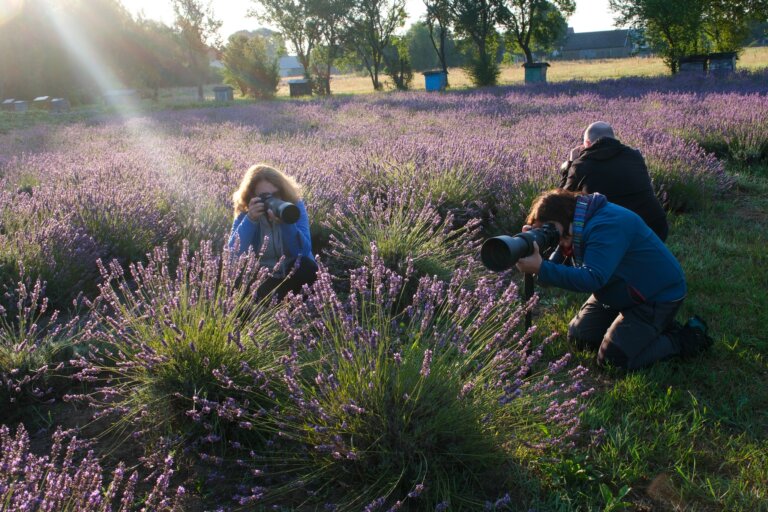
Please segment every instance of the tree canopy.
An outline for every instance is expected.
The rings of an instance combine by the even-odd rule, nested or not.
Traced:
[[[617,24],[637,28],[653,50],[660,54],[673,73],[678,70],[680,58],[690,55],[712,52],[738,51],[746,44],[750,26],[755,22],[765,21],[768,16],[768,0],[677,0],[673,2],[665,0],[610,0],[610,8],[617,13]]]
[[[542,48],[549,48],[553,42],[561,38],[567,28],[565,18],[573,14],[575,10],[575,0],[507,0],[500,17],[501,24],[508,29],[510,38],[525,55],[527,64],[534,62],[532,48],[535,44]]]

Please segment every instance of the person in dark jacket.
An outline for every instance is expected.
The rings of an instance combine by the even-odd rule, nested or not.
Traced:
[[[642,154],[637,150],[622,144],[615,136],[612,128],[607,122],[594,122],[586,129],[583,136],[583,145],[572,149],[568,161],[561,166],[562,176],[560,187],[572,191],[579,191],[585,194],[598,192],[606,196],[609,201],[631,210],[640,216],[662,241],[666,240],[668,233],[668,227],[666,215],[654,192],[649,174]]]
[[[664,244],[635,212],[607,201],[605,196],[597,193],[584,195],[561,189],[554,189],[539,196],[534,202],[523,230],[539,227],[546,223],[553,223],[560,234],[559,247],[573,252],[574,266],[569,266],[542,259],[537,246],[534,254],[518,261],[517,268],[524,273],[538,274],[539,283],[579,292],[588,292],[592,294],[569,324],[568,339],[579,347],[598,351],[598,364],[609,363],[625,369],[637,369],[674,356],[692,356],[708,348],[713,341],[707,335],[706,325],[699,317],[692,317],[683,328],[673,320],[687,293],[685,276],[679,263]]]
[[[318,268],[312,250],[307,211],[300,195],[300,187],[293,179],[282,172],[270,166],[259,164],[248,169],[237,191],[233,194],[234,220],[228,244],[231,249],[237,248],[239,255],[251,250],[260,255],[259,266],[271,268],[278,267],[259,289],[256,295],[263,297],[274,290],[277,296],[281,297],[290,291],[299,292],[304,284],[310,284],[315,281]],[[264,201],[259,197],[263,194],[269,194],[295,204],[299,210],[298,221],[290,224],[281,222],[272,212],[266,210]]]

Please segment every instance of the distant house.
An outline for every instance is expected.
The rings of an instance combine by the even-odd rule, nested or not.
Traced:
[[[298,56],[286,56],[280,57],[279,62],[280,72],[280,76],[284,77],[293,76],[303,76],[304,72],[304,69],[301,64],[297,57]]]
[[[592,32],[576,33],[569,27],[569,33],[560,53],[560,57],[568,60],[614,58],[628,57],[632,54],[633,46],[630,31],[625,29]]]

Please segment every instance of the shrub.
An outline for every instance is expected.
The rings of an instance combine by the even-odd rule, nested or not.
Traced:
[[[449,279],[454,268],[474,256],[477,248],[477,228],[479,223],[476,219],[455,230],[451,213],[442,218],[438,211],[439,203],[435,205],[417,198],[416,193],[390,189],[377,197],[366,194],[359,197],[350,197],[344,205],[338,206],[334,215],[335,221],[327,223],[332,232],[330,243],[332,250],[330,254],[331,262],[345,268],[355,268],[371,256],[371,249],[375,246],[382,261],[387,268],[405,271],[405,265],[412,265],[418,275],[436,275],[443,279]]]
[[[185,489],[179,486],[174,493],[169,484],[173,473],[171,456],[166,458],[150,491],[146,496],[137,494],[138,470],[126,475],[126,466],[121,461],[113,473],[111,480],[104,486],[102,466],[92,450],[87,451],[83,457],[79,454],[91,445],[74,437],[71,433],[58,429],[53,436],[53,444],[49,455],[37,456],[31,452],[29,435],[23,425],[19,425],[14,436],[6,425],[1,425],[0,431],[0,507],[4,510],[45,510],[65,512],[76,512],[87,510],[97,512],[108,512],[114,510],[125,512],[137,510],[140,505],[142,511],[180,511]]]
[[[22,271],[22,277],[17,284],[14,294],[5,294],[17,302],[10,307],[10,312],[0,305],[0,405],[7,411],[10,403],[17,403],[27,399],[39,400],[49,398],[53,390],[49,388],[48,383],[51,375],[52,365],[63,362],[71,356],[71,349],[78,336],[78,317],[74,316],[66,323],[59,322],[59,312],[55,311],[47,318],[49,306],[48,301],[44,296],[44,284],[38,279],[31,287],[25,280]]]
[[[694,142],[683,142],[672,136],[660,135],[643,149],[656,192],[665,207],[673,211],[694,211],[700,209],[715,196],[731,186],[731,180],[725,173],[723,164],[713,156],[707,154]]]
[[[72,212],[72,222],[89,234],[104,251],[104,257],[108,260],[117,259],[124,265],[133,262],[143,261],[156,246],[178,242],[178,227],[175,222],[175,214],[171,205],[162,197],[144,187],[129,183],[110,183],[106,184],[90,184],[65,199],[71,202],[63,207]]]
[[[0,286],[14,286],[24,275],[37,278],[48,283],[47,297],[55,307],[62,309],[68,306],[78,293],[91,291],[97,273],[95,262],[101,251],[91,236],[73,223],[72,216],[62,212],[56,212],[32,193],[23,192],[18,194],[0,193]]]
[[[147,264],[131,264],[130,279],[124,276],[121,266],[114,262],[108,268],[102,267],[101,293],[92,304],[92,329],[89,341],[100,348],[79,362],[82,370],[74,377],[94,383],[95,389],[89,396],[70,397],[85,399],[103,414],[115,414],[124,428],[133,430],[136,437],[146,434],[151,438],[164,434],[179,436],[181,442],[195,441],[204,434],[225,435],[228,422],[237,420],[236,416],[220,414],[200,404],[232,398],[231,386],[235,383],[245,384],[263,378],[260,390],[251,394],[255,404],[270,407],[274,398],[271,379],[280,354],[286,350],[285,337],[277,331],[275,316],[282,306],[270,302],[270,297],[257,301],[254,294],[270,273],[260,268],[252,251],[238,259],[226,249],[221,255],[214,252],[209,242],[190,255],[185,241],[175,273],[170,273],[167,249],[157,248]]]
[[[255,98],[272,97],[277,90],[280,78],[279,71],[279,64],[277,58],[269,58],[266,45],[262,37],[257,35],[251,37],[235,34],[230,37],[229,43],[224,52],[223,57],[225,83],[238,87],[243,95],[247,95]]]
[[[408,46],[408,41],[404,38],[395,36],[391,44],[384,49],[383,54],[385,65],[386,73],[392,80],[397,90],[406,90],[410,89],[413,78],[413,69],[411,64]]]
[[[495,59],[495,51],[491,52],[487,52],[481,55],[477,54],[472,55],[471,59],[465,67],[465,70],[469,76],[473,84],[478,87],[491,86],[496,85],[500,73],[500,69]]]
[[[532,342],[533,329],[521,334],[518,329],[526,311],[513,284],[505,287],[498,279],[482,279],[473,290],[466,287],[469,269],[456,270],[450,283],[423,277],[409,307],[401,315],[390,312],[409,277],[389,270],[374,248],[364,267],[351,272],[349,296],[344,302],[330,287],[331,276],[323,270],[305,303],[293,302],[291,310],[279,318],[300,349],[285,361],[284,379],[291,393],[280,413],[280,447],[253,455],[250,461],[260,481],[237,499],[242,503],[299,500],[308,507],[325,503],[334,510],[372,510],[384,507],[430,510],[450,506],[450,510],[475,510],[508,488],[525,495],[511,476],[521,469],[515,458],[515,450],[567,443],[577,429],[583,368],[572,370],[561,385],[552,377],[563,372],[568,356],[547,367],[537,364],[543,347]],[[293,445],[292,455],[283,449]]]

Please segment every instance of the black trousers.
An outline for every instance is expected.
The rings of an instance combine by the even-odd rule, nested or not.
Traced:
[[[257,291],[257,297],[261,299],[267,296],[270,292],[274,292],[278,299],[282,299],[289,292],[299,293],[304,285],[311,285],[316,279],[318,268],[317,264],[311,259],[303,255],[300,259],[294,258],[287,260],[286,264],[286,268],[290,272],[286,278],[268,277],[265,282],[260,285]]]
[[[602,304],[592,295],[582,306],[578,314],[571,320],[568,330],[568,340],[581,349],[590,349],[598,352],[598,363],[602,365],[608,363],[618,367],[631,370],[645,367],[657,361],[668,359],[680,353],[680,346],[674,334],[669,332],[673,325],[674,318],[683,301],[640,304],[621,311],[609,308]]]

